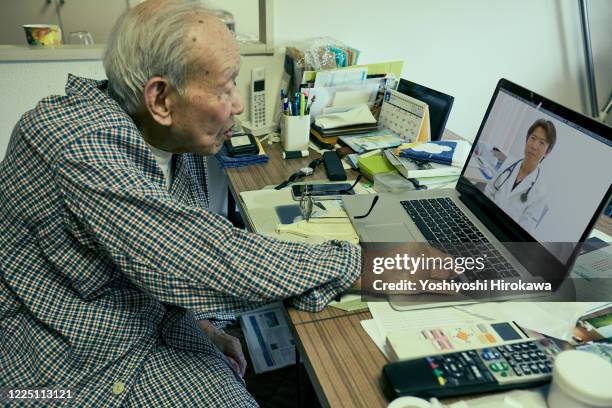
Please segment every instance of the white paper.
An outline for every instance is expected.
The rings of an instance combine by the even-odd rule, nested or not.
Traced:
[[[481,313],[495,316],[502,320],[514,321],[520,326],[548,336],[570,342],[578,318],[586,314],[591,310],[605,306],[607,303],[597,302],[493,302],[476,304],[469,306],[459,306],[458,308],[475,313]]]
[[[336,92],[332,102],[332,107],[343,107],[357,105],[367,104],[370,98],[371,91],[365,90],[352,90],[350,91],[340,91]]]
[[[360,322],[363,328],[368,335],[373,341],[383,354],[388,361],[390,361],[390,354],[386,342],[386,338],[384,334],[381,334],[376,323],[374,319],[364,320]]]
[[[316,125],[324,129],[330,129],[345,126],[369,123],[367,124],[376,123],[376,121],[367,105],[365,103],[348,111],[339,113],[323,114],[318,116],[315,121]]]
[[[352,83],[359,83],[366,80],[368,69],[366,66],[361,68],[352,68],[339,70],[319,71],[316,76],[314,87],[329,87],[342,85]]]
[[[373,104],[377,95],[380,83],[380,79],[376,78],[367,80],[359,84],[354,84],[331,87],[317,87],[309,89],[309,101],[313,101],[310,106],[310,113],[312,121],[319,115],[323,113],[324,109],[334,106],[334,99],[337,92],[357,91],[357,95],[361,91],[363,94],[368,93],[368,98],[367,103],[370,108]],[[351,104],[350,101],[346,101],[345,95],[340,97],[342,98],[342,103]],[[352,102],[352,106],[358,104],[358,102]]]
[[[241,315],[241,325],[243,330],[255,373],[257,374],[295,364],[295,342],[282,312],[282,304],[278,303],[277,304],[258,309]]]
[[[386,336],[388,332],[398,330],[408,329],[414,331],[420,330],[437,326],[445,326],[462,323],[471,323],[484,320],[497,320],[487,314],[475,314],[465,312],[457,307],[444,307],[406,311],[395,311],[388,302],[368,302],[368,306],[380,332]]]

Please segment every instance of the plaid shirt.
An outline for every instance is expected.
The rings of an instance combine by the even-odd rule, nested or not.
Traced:
[[[233,313],[292,296],[294,306],[313,311],[321,309],[336,294],[351,285],[360,272],[360,250],[346,243],[334,241],[319,245],[283,242],[234,228],[225,218],[207,210],[206,157],[187,154],[175,155],[173,182],[168,192],[163,175],[135,124],[108,94],[107,83],[69,76],[65,96],[45,97],[35,109],[25,114],[15,128],[4,160],[0,164],[0,388],[72,388],[76,405],[101,406],[243,406],[256,405],[239,377],[235,375],[221,353],[199,329],[195,318],[227,319]]]

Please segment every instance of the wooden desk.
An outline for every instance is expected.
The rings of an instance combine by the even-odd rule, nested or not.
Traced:
[[[304,323],[292,323],[298,349],[322,406],[337,407],[386,407],[388,403],[382,391],[381,379],[382,369],[387,360],[362,328],[360,321],[373,318],[367,310],[358,313],[346,314],[332,318]]]
[[[297,349],[317,394],[322,406],[339,407],[385,407],[388,403],[383,394],[380,382],[382,368],[386,362],[385,358],[362,328],[360,321],[373,318],[368,311],[354,312],[349,313],[329,307],[318,313],[309,313],[287,307],[287,316],[295,336]],[[281,160],[282,147],[278,144],[264,147],[271,159],[267,164],[227,170],[231,194],[237,199],[240,192],[259,189],[265,186],[278,184],[285,180],[293,173],[308,164],[319,155],[311,150],[310,157],[301,159]],[[612,236],[612,222],[607,216],[599,220],[596,227]],[[324,169],[321,165],[308,180],[318,180],[327,178]]]

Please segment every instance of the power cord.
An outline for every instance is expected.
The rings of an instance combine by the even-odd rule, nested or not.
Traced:
[[[292,174],[287,180],[274,187],[277,191],[285,187],[303,177],[313,174],[315,169],[323,162],[323,158],[319,158],[311,161],[309,165]]]

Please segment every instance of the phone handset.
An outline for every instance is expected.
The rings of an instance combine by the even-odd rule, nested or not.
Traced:
[[[266,106],[265,93],[265,69],[262,67],[258,68],[253,68],[251,72],[251,122],[254,128],[262,127],[265,126],[266,119],[265,104]]]

